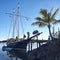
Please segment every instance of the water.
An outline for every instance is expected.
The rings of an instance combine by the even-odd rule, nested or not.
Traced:
[[[15,54],[16,51],[15,52],[13,50],[14,54],[12,53],[12,55],[14,55],[14,56],[12,56],[10,55],[11,53],[10,52],[7,53],[7,51],[2,51],[2,47],[6,45],[6,43],[0,43],[0,60],[21,60],[20,58],[17,57],[17,59],[16,59],[16,56],[15,55],[18,55],[20,57],[19,51],[17,52],[17,54]],[[32,46],[34,47],[32,49],[34,49],[37,48],[37,44],[36,43],[33,43],[33,45]],[[26,56],[24,55],[24,56]],[[28,47],[27,47],[28,48]],[[28,51],[28,50],[27,50]],[[19,55],[18,54],[19,54]],[[25,59],[25,58],[24,58]]]
[[[12,58],[8,56],[6,51],[2,51],[2,46],[6,45],[6,43],[0,43],[0,60],[16,60],[16,57],[12,57]],[[17,60],[22,60],[18,58],[17,58]]]

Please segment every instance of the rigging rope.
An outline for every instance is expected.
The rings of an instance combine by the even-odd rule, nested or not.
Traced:
[[[12,20],[11,21],[10,26],[8,34],[8,38],[9,40],[10,32],[11,32]]]
[[[24,29],[23,25],[22,20],[20,20],[22,29],[23,35],[24,33]]]

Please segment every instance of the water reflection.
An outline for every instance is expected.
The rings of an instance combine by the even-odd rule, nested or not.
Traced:
[[[13,49],[9,51],[9,50],[5,51],[4,52],[2,51],[3,54],[5,54],[5,56],[7,56],[8,57],[8,60],[28,60],[28,57],[30,57],[30,54],[31,53],[30,50],[28,50],[28,45],[27,45],[27,49],[26,50],[21,50],[21,49],[19,50],[19,49]],[[34,43],[32,44],[33,47],[32,47],[32,50],[37,48],[37,43]],[[4,46],[4,44],[2,44],[1,48],[2,48],[2,46]],[[30,47],[31,48],[31,46]],[[5,44],[6,45],[6,44]],[[31,44],[30,44],[31,45]],[[4,59],[5,60],[5,59]],[[7,59],[6,60],[7,60]]]
[[[12,60],[7,56],[6,52],[3,52],[2,50],[2,46],[6,44],[4,43],[0,43],[0,60]]]
[[[8,56],[12,59],[14,56],[17,60],[19,58],[24,60],[28,60],[28,57],[27,56],[29,51],[27,50],[23,50],[25,49],[21,50],[20,48],[20,50],[16,48],[17,49],[15,49],[8,51],[7,52]],[[36,48],[36,44],[32,44],[35,45],[35,49]],[[28,46],[27,45],[27,47],[28,47]],[[33,48],[34,50],[34,47]]]
[[[14,55],[16,54],[11,54],[11,52],[8,53],[8,51],[2,51],[2,46],[5,46],[7,44],[5,43],[0,43],[0,60],[21,60],[21,59],[15,56]],[[10,55],[9,56],[9,54],[10,54]]]
[[[8,56],[12,59],[13,57],[17,58],[15,59],[18,60],[18,57],[20,59],[27,60],[27,53],[22,51],[19,51],[14,50],[10,51],[7,51]]]

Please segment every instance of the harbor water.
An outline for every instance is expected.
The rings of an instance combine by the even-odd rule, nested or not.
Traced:
[[[6,51],[2,51],[2,46],[6,45],[6,43],[0,43],[0,60],[22,60],[20,58],[12,57],[9,56]]]
[[[7,45],[5,44],[7,43],[0,43],[0,60],[23,60],[16,56],[10,56],[12,55],[8,53],[10,52],[4,51],[3,52],[2,47]],[[36,49],[37,48],[37,44],[35,43],[33,43],[33,49]],[[28,46],[26,47],[28,48]],[[28,51],[28,49],[26,50]],[[15,55],[15,52],[14,53]],[[12,52],[12,54],[13,54],[13,53]]]

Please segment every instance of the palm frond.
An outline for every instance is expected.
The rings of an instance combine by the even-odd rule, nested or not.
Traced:
[[[53,24],[55,24],[60,23],[60,20],[56,20]]]
[[[38,21],[33,23],[31,24],[33,25],[39,25],[37,26],[42,27],[47,25],[49,24],[42,21]]]
[[[42,21],[44,20],[40,17],[39,17],[34,18],[38,21]]]
[[[47,15],[47,10],[45,9],[41,9],[40,14],[44,17],[48,16]]]
[[[45,21],[46,22],[48,18],[48,13],[46,9],[41,9],[40,14],[42,15],[43,21]]]
[[[41,8],[40,13],[42,16],[41,17],[37,17],[35,18],[36,22],[32,23],[32,25],[39,25],[37,26],[42,27],[48,25],[50,23],[51,24],[55,24],[60,22],[60,20],[56,20],[55,17],[60,9],[59,8],[57,9],[56,10],[52,15],[52,12],[53,8],[52,7],[49,13],[46,9],[42,9]]]
[[[54,7],[52,7],[50,11],[51,14]]]
[[[45,9],[41,9],[40,11],[41,15],[46,16],[47,14],[47,10]]]
[[[55,18],[56,15],[60,9],[58,8],[53,14],[51,17],[51,18]]]
[[[50,18],[50,23],[54,24],[55,21],[56,23],[56,19],[54,18]]]

